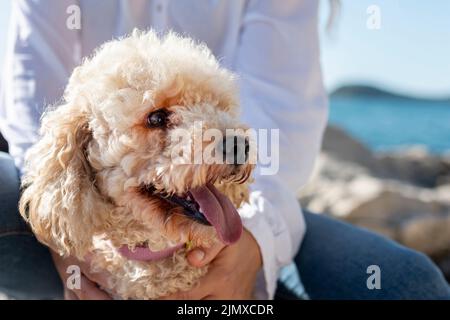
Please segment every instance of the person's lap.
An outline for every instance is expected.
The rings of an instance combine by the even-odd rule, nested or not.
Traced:
[[[425,256],[400,246],[382,237],[323,216],[305,212],[307,231],[300,250],[294,259],[307,292],[312,299],[400,299],[405,298],[416,299],[450,298],[450,290],[440,272]],[[19,183],[12,160],[7,154],[0,153],[0,250],[0,292],[15,298],[35,299],[62,298],[62,285],[51,260],[48,249],[38,243],[19,216],[16,208],[19,195]],[[370,265],[379,265],[381,273],[381,289],[368,290],[367,279],[370,275],[365,272]],[[286,299],[294,296],[280,283],[277,297]]]
[[[296,264],[306,291],[312,299],[450,299],[450,287],[444,278],[440,270],[433,264],[429,258],[422,254],[402,246],[386,238],[365,230],[321,215],[305,212],[305,218],[307,230],[300,249],[295,258]],[[379,274],[379,289],[368,289],[373,282],[373,278]],[[372,268],[377,269],[375,274]]]
[[[62,286],[61,281],[54,267],[51,257],[47,248],[42,245],[37,241],[20,216],[17,207],[19,196],[19,181],[17,177],[17,173],[12,160],[7,154],[0,152],[0,266],[0,292],[12,298],[25,299],[52,299],[62,297]]]

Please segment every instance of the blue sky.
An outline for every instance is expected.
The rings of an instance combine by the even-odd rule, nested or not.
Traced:
[[[342,10],[336,27],[330,35],[326,35],[321,27],[322,61],[326,85],[330,90],[345,83],[359,83],[372,84],[398,92],[416,96],[426,96],[431,97],[450,96],[450,1],[446,0],[342,0]],[[3,64],[8,22],[11,0],[0,0],[0,64]],[[370,16],[365,12],[370,5],[376,5],[380,8],[381,30],[371,30],[366,27],[366,21]],[[321,9],[322,27],[328,12],[327,1],[322,1]]]
[[[342,13],[332,37],[322,35],[322,60],[326,84],[329,89],[345,83],[356,83],[360,82],[373,84],[399,92],[417,96],[450,96],[450,0],[435,0],[431,1],[417,0],[342,0]],[[366,11],[369,6],[374,4],[379,7],[381,19],[381,30],[369,30],[365,24],[369,16]],[[322,2],[322,19],[327,15],[326,3]]]

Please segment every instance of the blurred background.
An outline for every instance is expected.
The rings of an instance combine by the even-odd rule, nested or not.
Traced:
[[[427,254],[434,259],[450,280],[450,18],[450,0],[423,1],[419,0],[341,0],[341,8],[335,14],[335,22],[331,29],[326,28],[330,7],[328,1],[321,1],[320,14],[320,31],[324,80],[330,96],[330,123],[324,138],[323,149],[310,182],[299,194],[302,205],[316,212],[323,212],[376,231]],[[1,0],[0,5],[0,65],[3,64],[11,0]]]
[[[439,266],[450,281],[450,18],[450,1],[440,0],[429,2],[414,0],[342,0],[340,13],[334,26],[327,32],[325,27],[330,8],[326,1],[321,1],[321,33],[322,63],[326,87],[330,96],[329,126],[325,134],[322,151],[311,181],[299,194],[302,205],[315,212],[323,212],[378,232],[429,255]]]

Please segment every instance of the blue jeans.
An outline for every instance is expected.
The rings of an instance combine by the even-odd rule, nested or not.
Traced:
[[[324,216],[305,212],[307,231],[301,247],[294,260],[307,293],[313,299],[450,299],[450,287],[437,267],[424,255],[399,245],[392,241],[370,232]],[[17,212],[17,205],[19,194],[19,180],[11,158],[6,154],[0,152],[0,292],[16,298],[41,299],[57,299],[62,297],[62,285],[47,249],[37,242]],[[295,295],[292,289],[297,289],[292,285],[292,276],[279,282],[276,298],[293,299]],[[367,279],[374,274],[367,274],[367,268],[373,264],[379,267],[380,289],[369,289],[367,283],[373,283]]]

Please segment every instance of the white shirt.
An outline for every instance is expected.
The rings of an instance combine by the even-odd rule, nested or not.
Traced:
[[[280,267],[290,263],[298,250],[305,231],[305,225],[295,193],[307,180],[318,152],[327,117],[327,102],[321,76],[317,25],[318,1],[314,0],[199,0],[195,1],[141,0],[128,1],[124,0],[21,0],[14,2],[0,104],[0,129],[9,143],[10,152],[19,168],[23,165],[24,152],[38,139],[39,118],[44,108],[60,98],[73,68],[98,45],[113,38],[129,33],[135,26],[142,29],[153,28],[161,32],[171,29],[206,43],[223,65],[240,75],[240,91],[243,120],[253,128],[280,128],[280,169],[278,174],[269,176],[256,175],[250,204],[241,209],[245,227],[250,230],[260,246],[263,260],[263,271],[258,275],[257,298],[273,298]],[[67,12],[70,5],[77,5],[81,10],[81,30],[67,29],[66,22],[74,11]]]

